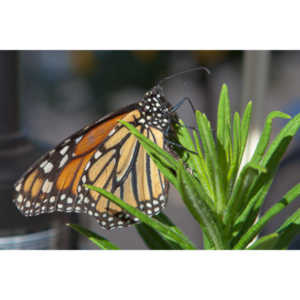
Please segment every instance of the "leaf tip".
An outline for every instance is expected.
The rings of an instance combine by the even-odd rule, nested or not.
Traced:
[[[223,83],[221,89],[221,91],[225,91],[228,92],[228,88],[227,84]]]

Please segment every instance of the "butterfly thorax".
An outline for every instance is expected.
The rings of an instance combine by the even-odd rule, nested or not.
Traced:
[[[156,86],[145,94],[142,100],[138,103],[140,112],[141,112],[141,117],[138,121],[138,123],[143,124],[147,128],[150,126],[166,132],[172,123],[172,119],[177,119],[177,115],[171,111],[171,105],[166,99],[163,92],[162,88],[160,86]]]

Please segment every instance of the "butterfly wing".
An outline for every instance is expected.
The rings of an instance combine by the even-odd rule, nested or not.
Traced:
[[[150,126],[146,127],[138,124],[137,120],[142,116],[136,106],[130,106],[125,109],[101,119],[91,126],[85,128],[76,133],[49,152],[32,166],[15,185],[16,194],[14,200],[19,210],[26,216],[31,216],[58,211],[84,213],[94,216],[102,227],[109,229],[126,226],[137,222],[138,220],[125,212],[118,206],[99,194],[84,187],[85,183],[103,188],[113,193],[124,201],[144,211],[149,215],[158,214],[165,204],[168,186],[165,179],[133,135],[122,125],[117,122],[123,120],[135,125],[138,130],[157,143],[160,147],[164,148],[164,137],[162,131]]]

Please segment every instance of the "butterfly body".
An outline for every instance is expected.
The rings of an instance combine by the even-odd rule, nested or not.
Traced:
[[[33,216],[45,213],[60,212],[73,212],[87,214],[96,218],[101,227],[108,229],[126,227],[139,221],[118,206],[100,194],[86,188],[85,184],[97,186],[111,192],[127,203],[138,208],[150,216],[157,214],[165,207],[168,190],[168,183],[149,156],[136,139],[125,126],[118,122],[122,120],[132,124],[143,134],[162,148],[167,149],[166,137],[172,132],[172,121],[178,117],[171,109],[171,105],[167,101],[160,86],[156,86],[144,95],[142,100],[111,114],[80,130],[65,140],[35,163],[21,178],[15,185],[15,193],[14,201],[18,209],[26,216]]]

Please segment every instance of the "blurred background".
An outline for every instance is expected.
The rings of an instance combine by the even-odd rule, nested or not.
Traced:
[[[191,98],[196,108],[206,113],[214,126],[219,92],[223,83],[227,83],[233,111],[242,111],[249,100],[253,100],[254,108],[249,151],[246,155],[250,155],[266,115],[273,110],[280,110],[295,116],[300,110],[300,51],[295,51],[0,51],[0,242],[0,249],[94,249],[93,244],[67,228],[64,223],[71,221],[82,225],[106,237],[124,249],[147,249],[134,228],[108,232],[100,228],[92,217],[75,215],[57,214],[28,218],[21,216],[11,201],[12,185],[33,162],[43,153],[53,147],[69,135],[102,116],[117,109],[138,101],[148,89],[152,88],[159,80],[169,75],[203,65],[211,70],[210,76],[203,71],[192,72],[173,78],[164,84],[165,94],[171,104],[175,104],[185,97]],[[264,210],[280,199],[283,194],[300,180],[300,133],[290,147],[269,195]],[[167,207],[165,212],[191,239],[196,245],[201,246],[201,233],[198,226],[184,206],[175,190],[171,188]],[[267,226],[264,233],[272,232],[297,205],[296,200],[292,208],[284,211]],[[179,114],[186,124],[193,126],[194,119],[190,108],[187,104],[179,110]],[[274,123],[274,135],[285,125],[277,119]],[[295,240],[291,248],[300,249],[300,241]]]

